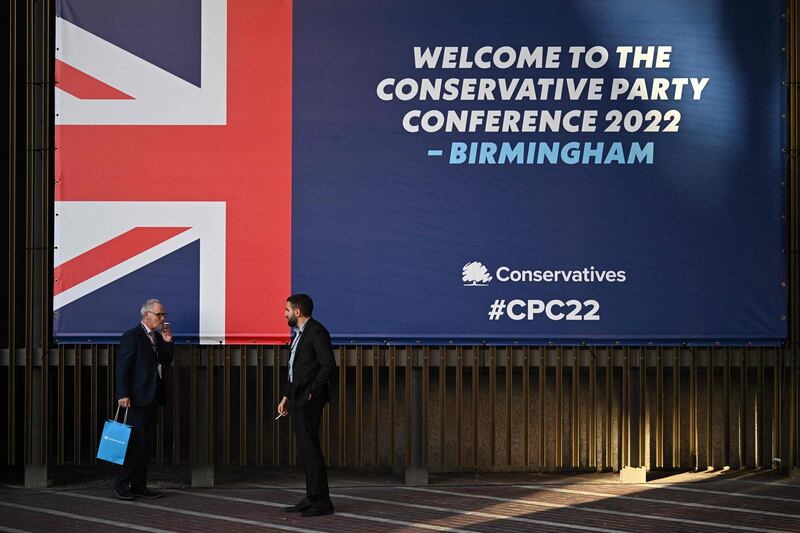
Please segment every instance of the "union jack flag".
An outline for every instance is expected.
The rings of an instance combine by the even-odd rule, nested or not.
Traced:
[[[289,338],[281,310],[291,287],[291,0],[252,2],[244,0],[58,0],[56,28],[56,207],[54,278],[55,337],[64,342],[110,342],[139,319],[138,308],[145,299],[155,297],[163,301],[177,337],[182,342],[221,343],[283,343]]]

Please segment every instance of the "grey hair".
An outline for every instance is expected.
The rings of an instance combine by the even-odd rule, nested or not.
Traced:
[[[140,311],[141,313],[141,317],[144,318],[144,317],[147,312],[152,310],[154,304],[161,304],[161,302],[157,299],[148,299],[142,306]]]

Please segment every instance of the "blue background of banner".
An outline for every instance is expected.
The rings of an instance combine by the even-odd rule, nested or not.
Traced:
[[[315,316],[328,326],[337,341],[453,342],[540,342],[777,343],[786,337],[786,270],[784,213],[785,138],[785,74],[783,1],[660,1],[384,2],[296,0],[294,5],[292,290],[311,294],[317,305]],[[711,77],[701,100],[513,102],[379,101],[375,88],[382,78],[541,77],[636,77]],[[608,109],[678,109],[683,114],[678,133],[561,133],[523,134],[483,133],[406,133],[401,118],[410,109],[571,109],[598,109],[602,118]],[[414,69],[413,46],[505,46],[568,46],[672,45],[670,69],[617,69],[612,58],[604,69],[511,70]],[[653,165],[447,165],[450,141],[655,142]],[[481,261],[493,276],[500,265],[522,270],[625,270],[626,283],[502,283],[495,279],[486,287],[464,287],[461,268],[470,261]],[[489,306],[495,299],[595,299],[601,303],[600,321],[488,320]],[[444,149],[445,157],[427,157],[427,149]]]

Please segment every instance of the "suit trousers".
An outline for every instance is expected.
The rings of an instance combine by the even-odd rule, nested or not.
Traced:
[[[299,454],[298,460],[305,470],[306,484],[306,494],[309,500],[315,501],[328,499],[329,492],[326,467],[320,444],[319,432],[322,412],[326,402],[321,399],[313,398],[300,404],[296,401],[290,401],[290,407],[293,426],[298,446]]]
[[[143,491],[147,486],[147,472],[150,460],[153,453],[155,442],[157,413],[158,405],[154,404],[148,407],[131,407],[128,411],[128,423],[132,429],[124,463],[120,466],[117,475],[116,486],[117,492],[124,492],[129,488],[135,491]]]

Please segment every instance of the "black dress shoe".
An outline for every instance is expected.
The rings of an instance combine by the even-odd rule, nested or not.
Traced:
[[[323,504],[317,504],[315,503],[306,510],[300,513],[302,517],[308,517],[321,516],[330,514],[334,513],[334,508],[331,503]]]
[[[311,507],[312,505],[311,501],[304,497],[301,501],[294,505],[288,507],[284,507],[283,510],[286,512],[294,513],[295,512],[301,512],[305,511]]]
[[[113,492],[116,498],[123,500],[134,500],[135,498],[127,489],[125,490],[118,490],[116,487],[113,491]]]
[[[162,497],[162,493],[157,491],[153,491],[147,488],[143,490],[135,490],[131,489],[129,493],[135,496],[150,499],[154,499]]]

